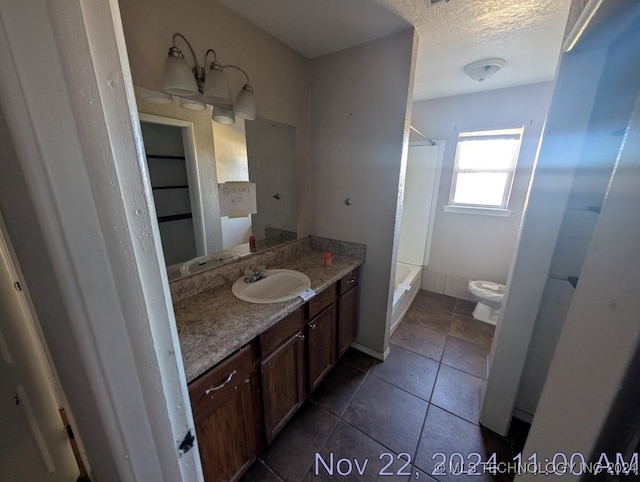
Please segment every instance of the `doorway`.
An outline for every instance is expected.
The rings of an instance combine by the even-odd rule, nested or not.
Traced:
[[[60,399],[61,390],[56,382],[57,378],[51,367],[46,349],[42,342],[38,324],[29,303],[27,288],[14,261],[13,251],[1,215],[0,217],[0,391],[1,396],[0,419],[0,470],[3,480],[12,481],[32,480],[65,481],[75,480],[80,473],[59,412],[63,405]]]
[[[145,148],[150,185],[152,191],[166,266],[171,266],[206,254],[198,174],[195,156],[191,123],[185,121],[140,113],[142,135]]]

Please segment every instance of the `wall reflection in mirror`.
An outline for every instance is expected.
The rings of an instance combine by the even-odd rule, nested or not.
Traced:
[[[252,234],[256,240],[256,250],[262,250],[296,239],[297,223],[295,139],[295,127],[261,118],[251,121],[236,119],[235,124],[225,125],[213,122],[211,116],[211,106],[189,102],[177,97],[137,87],[135,88],[149,175],[164,254],[170,280],[214,267],[251,254],[249,238]],[[225,183],[255,183],[256,212],[252,215],[241,210],[230,216],[222,216],[219,186]]]

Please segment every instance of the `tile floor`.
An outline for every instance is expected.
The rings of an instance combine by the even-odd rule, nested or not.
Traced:
[[[478,425],[480,397],[494,327],[471,318],[473,303],[421,290],[392,337],[390,355],[384,363],[352,349],[344,356],[310,398],[245,475],[242,482],[299,482],[333,480],[374,481],[395,481],[512,480],[514,475],[482,473],[478,476],[453,474],[450,467],[461,460],[472,464],[496,454],[498,461],[508,461],[521,450],[527,430],[526,424],[515,423],[509,438],[502,438]],[[439,476],[435,465],[445,462],[445,468]]]

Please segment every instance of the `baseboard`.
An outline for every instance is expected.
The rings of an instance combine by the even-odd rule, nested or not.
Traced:
[[[387,358],[390,352],[390,347],[388,346],[383,353],[378,352],[360,344],[354,342],[351,346],[353,348],[377,359],[383,361]]]
[[[516,408],[514,408],[513,413],[513,417],[517,418],[521,420],[530,424],[532,424],[533,419],[533,415],[523,411]]]

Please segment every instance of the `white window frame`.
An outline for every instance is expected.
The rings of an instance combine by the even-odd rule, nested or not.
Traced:
[[[508,207],[513,181],[521,146],[524,130],[524,127],[481,131],[468,131],[459,133],[458,137],[452,181],[448,205],[443,207],[446,212],[457,212],[483,214],[502,216],[508,216],[513,212]],[[519,138],[520,144],[515,152],[509,168],[503,169],[459,169],[460,151],[459,147],[461,140],[467,140],[470,138],[486,138],[487,140],[505,138]],[[501,205],[483,205],[454,202],[457,185],[458,174],[468,172],[506,172],[508,176],[504,186]]]

